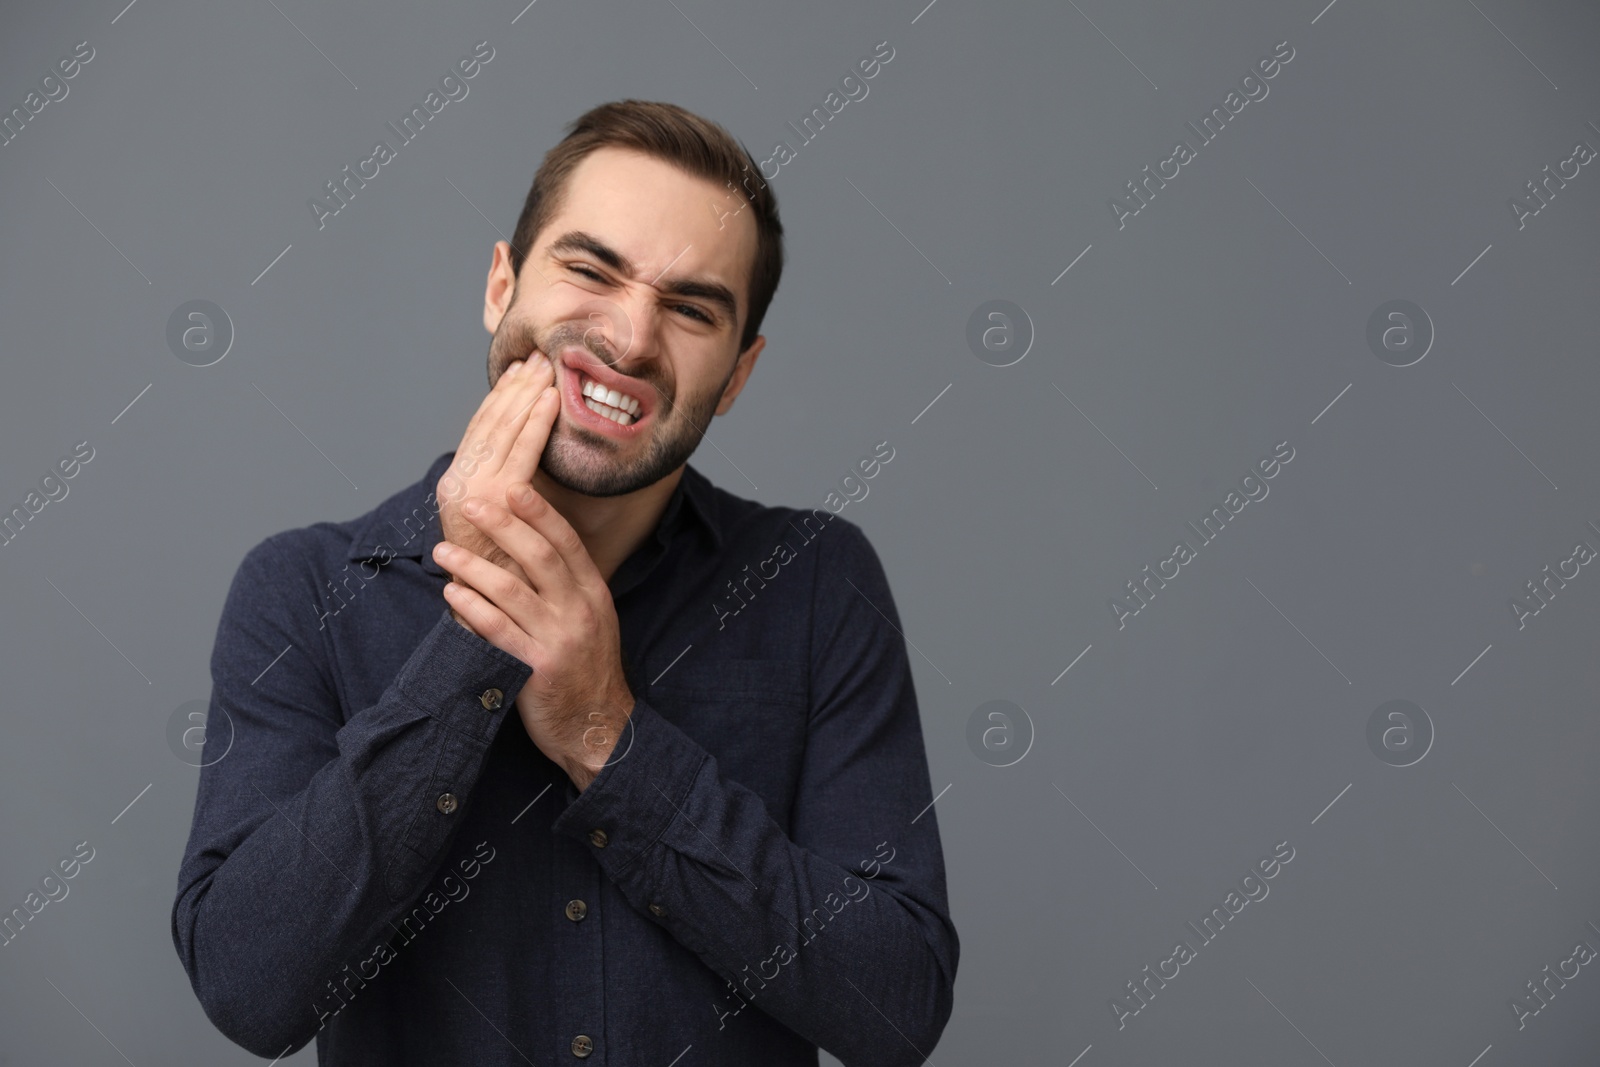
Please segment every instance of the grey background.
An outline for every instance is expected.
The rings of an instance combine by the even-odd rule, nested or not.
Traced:
[[[0,1063],[247,1063],[202,1015],[171,945],[168,917],[198,773],[167,749],[171,710],[209,694],[209,647],[228,581],[246,549],[273,531],[363,513],[453,446],[484,390],[481,291],[496,230],[509,233],[539,157],[584,108],[629,96],[674,101],[724,123],[761,159],[880,40],[896,50],[869,89],[774,178],[791,255],[750,387],[693,462],[728,490],[771,503],[815,505],[882,439],[897,455],[844,515],[867,529],[888,570],[912,653],[962,952],[954,1015],[933,1063],[1566,1064],[1595,1056],[1600,980],[1588,966],[1521,1031],[1507,1001],[1600,923],[1595,716],[1600,582],[1589,566],[1520,631],[1508,601],[1600,524],[1595,457],[1596,165],[1588,165],[1520,232],[1506,201],[1583,139],[1600,147],[1594,4],[1471,0],[1412,3],[872,3],[406,4],[114,2],[7,6],[0,20],[0,110],[8,110],[83,39],[96,56],[0,155],[0,502],[9,510],[82,439],[96,456],[0,556],[4,604],[0,912],[13,908],[80,839],[97,855],[0,956]],[[483,39],[496,58],[321,232],[305,203]],[[1198,158],[1119,231],[1106,203],[1285,39],[1297,55]],[[1270,888],[1121,1030],[1107,1004],[1283,840],[1296,851]],[[1296,457],[1124,630],[1106,603],[1283,440]],[[971,311],[995,297],[1021,305],[1037,333],[1026,359],[1002,369],[980,363],[963,340]],[[238,337],[216,366],[185,366],[165,345],[167,316],[191,298],[224,306]],[[1438,331],[1425,360],[1395,369],[1366,347],[1367,316],[1396,297],[1420,303]],[[1421,704],[1438,734],[1420,764],[1389,767],[1366,744],[1367,717],[1396,697]],[[1036,736],[1020,763],[996,769],[967,747],[968,717],[995,698],[1023,706]]]

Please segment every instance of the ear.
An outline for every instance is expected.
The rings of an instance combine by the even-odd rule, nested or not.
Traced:
[[[721,415],[730,410],[736,398],[740,393],[753,369],[757,359],[765,345],[765,335],[758,335],[751,344],[738,358],[733,372],[724,390],[714,414]]]
[[[511,265],[509,243],[499,240],[494,246],[486,285],[483,321],[487,331],[493,336],[514,299],[517,279]]]

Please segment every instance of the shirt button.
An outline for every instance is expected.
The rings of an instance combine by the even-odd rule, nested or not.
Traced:
[[[452,793],[446,792],[439,795],[436,801],[436,808],[442,813],[448,815],[453,813],[458,808],[458,800]]]
[[[565,909],[566,918],[574,922],[578,922],[584,919],[587,913],[587,905],[582,899],[573,899],[566,904]]]
[[[594,1047],[592,1039],[588,1036],[580,1034],[574,1038],[571,1044],[571,1048],[573,1055],[579,1058],[587,1058],[592,1052]]]
[[[497,688],[489,688],[480,695],[480,702],[487,710],[495,710],[501,707],[503,700],[503,694],[501,690]]]
[[[658,917],[663,917],[667,914],[666,909],[659,905],[654,903],[648,904],[648,910],[654,915]]]
[[[598,828],[591,831],[589,838],[592,845],[597,848],[604,848],[608,843],[608,836],[604,830]]]

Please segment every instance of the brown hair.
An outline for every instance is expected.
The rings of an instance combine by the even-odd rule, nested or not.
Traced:
[[[740,191],[753,210],[758,238],[750,280],[748,316],[738,348],[742,353],[754,340],[779,282],[783,264],[783,231],[775,198],[751,154],[721,126],[673,104],[629,99],[603,104],[589,110],[571,124],[567,136],[546,154],[536,173],[511,240],[511,266],[518,277],[527,253],[543,228],[559,211],[566,182],[581,160],[598,148],[609,146],[636,150],[675,165],[691,175]],[[730,215],[744,208],[742,202]]]

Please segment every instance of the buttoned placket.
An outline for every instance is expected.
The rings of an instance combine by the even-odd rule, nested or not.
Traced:
[[[559,839],[555,845],[555,896],[549,905],[555,910],[557,981],[561,994],[551,1006],[555,1013],[555,1063],[582,1063],[587,1067],[607,1064],[609,1052],[604,1032],[605,1006],[604,908],[601,904],[607,880],[595,857],[595,850],[609,846],[619,828],[593,828],[583,840]],[[649,578],[666,555],[682,520],[681,509],[688,505],[679,492],[668,505],[650,539],[623,562],[608,584],[614,601],[622,601]],[[421,563],[425,571],[443,580],[449,573],[432,558],[432,547],[442,536],[439,517],[434,516],[425,536]],[[504,693],[492,688],[478,696],[485,709],[500,707]],[[435,801],[439,812],[453,813],[458,800],[447,793]],[[576,800],[579,791],[569,781],[563,784],[566,803]]]
[[[565,993],[554,1006],[557,1013],[557,1063],[582,1061],[588,1066],[608,1063],[608,1050],[604,1032],[605,982],[603,882],[605,877],[593,855],[593,843],[562,838],[556,842],[557,865],[555,882],[557,895],[550,905],[557,911],[556,954]],[[568,804],[579,794],[569,781],[563,791]]]

